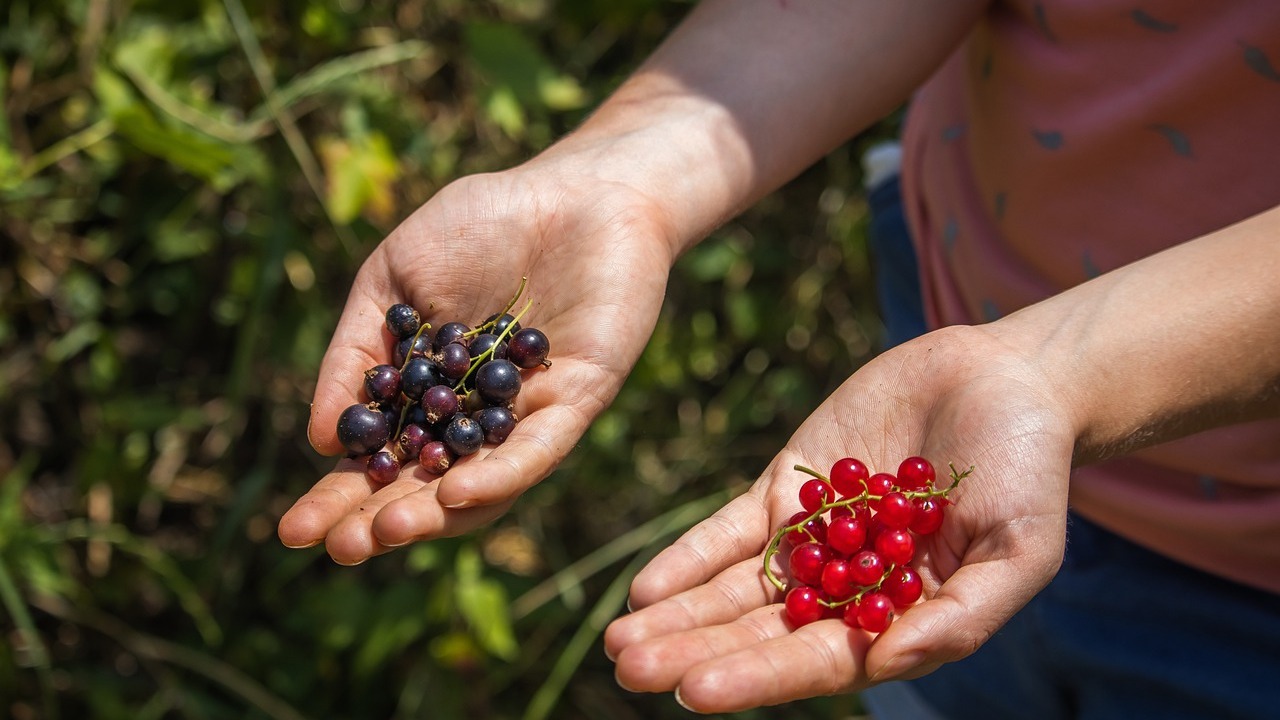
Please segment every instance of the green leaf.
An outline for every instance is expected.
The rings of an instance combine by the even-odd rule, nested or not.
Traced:
[[[327,182],[326,203],[334,220],[346,225],[364,213],[378,222],[389,222],[395,211],[394,184],[400,175],[399,163],[386,136],[375,130],[365,135],[348,139],[330,138],[320,141],[320,154]]]
[[[469,545],[460,549],[456,562],[455,571],[457,576],[456,601],[459,610],[467,621],[474,637],[481,647],[494,656],[507,661],[514,660],[518,652],[510,614],[510,604],[505,590],[502,585],[491,579],[482,577],[482,561],[475,546]]]
[[[485,109],[489,119],[497,125],[510,137],[514,139],[519,139],[523,137],[526,129],[526,120],[524,110],[514,92],[505,87],[500,87],[490,92],[485,102]]]
[[[588,94],[575,78],[558,71],[552,63],[517,25],[476,22],[465,27],[464,36],[473,66],[495,91],[487,103],[490,117],[512,135],[511,105],[556,110],[578,109],[589,102]],[[502,114],[495,117],[495,109]]]

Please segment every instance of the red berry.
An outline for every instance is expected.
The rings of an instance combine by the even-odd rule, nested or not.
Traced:
[[[865,540],[866,532],[866,526],[855,516],[849,515],[835,518],[830,523],[827,529],[827,544],[836,552],[846,556],[856,553],[862,546]]]
[[[882,558],[886,562],[893,565],[905,565],[913,559],[915,551],[915,545],[913,536],[907,530],[887,529],[878,535],[875,541],[875,550]]]
[[[928,535],[934,533],[940,528],[944,518],[944,505],[935,498],[916,498],[913,502],[913,513],[909,528],[920,535]]]
[[[820,517],[816,517],[804,524],[803,529],[796,529],[787,533],[786,537],[794,546],[810,542],[826,542],[828,529],[824,520]],[[786,526],[795,526],[806,519],[811,514],[802,510],[793,515],[787,522]]]
[[[367,462],[366,473],[369,479],[376,484],[385,485],[395,480],[401,470],[401,464],[392,452],[386,450],[382,450],[370,456]]]
[[[880,591],[887,596],[895,608],[905,608],[915,603],[921,596],[923,587],[921,578],[914,568],[909,565],[903,565],[894,569],[886,576],[881,585]]]
[[[852,516],[854,513],[853,509],[849,506],[845,505],[835,505],[829,509],[829,517],[833,520],[840,517]]]
[[[830,558],[830,554],[824,545],[817,543],[805,543],[795,547],[790,556],[790,575],[797,581],[806,585],[817,586],[821,585],[822,572],[825,565]]]
[[[857,459],[851,458],[844,458],[837,461],[832,467],[829,475],[833,489],[843,497],[851,497],[861,494],[864,489],[863,484],[870,474],[866,465]]]
[[[884,496],[893,490],[896,483],[896,479],[893,475],[886,473],[876,473],[868,478],[865,482],[865,486],[868,493],[872,498],[869,502],[871,509],[878,509],[879,501],[877,498]]]
[[[785,599],[785,612],[788,619],[792,624],[798,627],[817,621],[822,617],[824,608],[819,602],[819,592],[812,587],[798,586],[787,592]]]
[[[851,628],[857,629],[861,627],[858,620],[858,603],[851,602],[843,606],[843,620],[846,625]]]
[[[849,561],[840,558],[828,561],[825,565],[821,575],[821,588],[832,601],[840,601],[851,598],[858,588],[851,575]]]
[[[934,482],[936,475],[935,470],[929,461],[921,457],[914,456],[903,460],[898,469],[897,475],[899,484],[904,490],[919,490]]]
[[[880,581],[884,573],[884,561],[876,552],[869,550],[863,550],[854,555],[850,562],[850,573],[853,580],[858,586],[863,587],[871,586]]]
[[[820,479],[814,478],[804,483],[799,490],[799,499],[802,506],[808,513],[816,512],[826,504],[835,501],[835,493],[829,484]]]
[[[859,626],[872,633],[880,633],[887,629],[891,623],[894,609],[892,602],[883,593],[870,593],[863,596],[857,604],[857,618]]]
[[[912,503],[902,492],[894,491],[886,494],[880,501],[877,516],[886,527],[893,529],[906,529],[912,520],[914,513],[914,508]]]

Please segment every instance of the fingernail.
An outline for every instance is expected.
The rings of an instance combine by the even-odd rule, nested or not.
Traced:
[[[674,691],[673,695],[675,700],[681,707],[690,712],[698,713],[682,699],[680,688],[678,686]]]
[[[620,678],[616,672],[615,675],[615,681],[619,687],[628,692],[633,693],[637,693],[637,691],[632,688],[628,687]]]
[[[456,510],[465,509],[471,506],[472,502],[468,500],[463,500],[454,503],[446,504],[442,503],[442,506],[447,509],[451,509]]]
[[[629,596],[626,601],[626,606],[628,613],[634,612],[631,600]]]
[[[367,561],[368,558],[364,558],[353,562],[348,563],[334,559],[335,563],[345,567],[355,567],[360,565]]]
[[[290,544],[282,541],[282,545],[289,549],[304,549],[316,546],[322,541],[320,540],[315,540],[304,544]]]
[[[879,682],[892,679],[919,665],[924,660],[924,653],[920,651],[909,651],[894,656],[870,677],[871,682]]]

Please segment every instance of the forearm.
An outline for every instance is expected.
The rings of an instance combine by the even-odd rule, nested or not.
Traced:
[[[577,130],[545,154],[548,158],[574,157],[593,177],[624,183],[652,199],[670,221],[673,256],[898,106],[947,56],[972,25],[986,0],[895,2],[879,0],[709,0],[698,7],[638,71]]]
[[[1069,410],[1077,433],[1076,464],[1125,452],[1219,425],[1280,415],[1280,207],[1121,268],[990,325],[990,329],[1014,342],[1031,342],[1055,394]]]

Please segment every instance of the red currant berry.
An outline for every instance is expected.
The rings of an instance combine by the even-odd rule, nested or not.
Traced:
[[[934,533],[940,528],[944,518],[944,505],[935,498],[916,498],[913,502],[913,516],[908,528],[921,535],[928,535]]]
[[[844,505],[835,505],[829,509],[829,517],[833,520],[840,517],[848,517],[854,515],[854,511],[850,506]]]
[[[902,492],[893,491],[886,494],[880,501],[877,516],[886,527],[893,529],[906,529],[913,518],[914,510],[912,503]]]
[[[887,629],[892,621],[894,607],[891,601],[884,594],[876,592],[864,595],[857,604],[857,619],[860,627],[872,633],[880,633]]]
[[[894,565],[905,565],[913,559],[915,551],[915,545],[913,536],[907,530],[887,529],[878,535],[875,541],[875,550],[885,562]]]
[[[830,523],[827,529],[827,542],[831,549],[842,555],[849,556],[857,552],[862,546],[865,540],[866,532],[866,526],[855,516],[850,515],[835,518]]]
[[[914,456],[903,460],[898,469],[897,477],[900,487],[906,490],[920,490],[933,483],[936,477],[935,469],[929,461],[921,457]]]
[[[800,528],[788,532],[786,538],[794,545],[799,545],[810,542],[817,542],[822,543],[827,541],[828,528],[822,517],[815,517]],[[800,511],[793,515],[785,525],[794,526],[804,521],[811,513]]]
[[[874,509],[878,509],[878,501],[873,498],[878,498],[884,496],[893,490],[896,483],[896,478],[892,475],[888,473],[876,473],[865,480],[865,489],[872,498],[869,505]]]
[[[840,558],[828,561],[825,565],[821,575],[821,587],[825,594],[833,601],[843,601],[853,596],[857,589],[851,575],[849,561]]]
[[[788,591],[785,597],[785,612],[788,619],[792,624],[798,627],[817,621],[822,617],[824,608],[819,602],[819,593],[814,587],[798,586]]]
[[[902,565],[892,570],[881,583],[880,591],[887,596],[895,608],[905,608],[915,603],[921,596],[923,587],[922,580],[916,570],[909,565]]]
[[[844,622],[848,627],[856,629],[861,627],[858,620],[858,603],[851,602],[843,606],[842,618]]]
[[[815,587],[820,586],[823,568],[830,558],[830,554],[824,545],[817,543],[805,543],[795,547],[790,556],[790,575],[798,582]]]
[[[884,561],[876,552],[869,550],[863,550],[854,555],[850,562],[850,573],[854,582],[861,587],[873,586],[880,581],[884,573]]]
[[[843,458],[835,463],[832,467],[829,475],[833,489],[843,497],[851,497],[861,494],[864,489],[863,485],[870,474],[866,465],[859,460],[852,458]]]
[[[829,484],[817,478],[813,478],[804,483],[799,490],[799,499],[802,506],[808,513],[814,513],[825,505],[835,500],[835,493]]]

